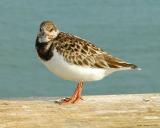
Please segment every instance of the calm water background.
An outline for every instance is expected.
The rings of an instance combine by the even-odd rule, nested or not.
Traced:
[[[86,83],[84,95],[109,94],[136,93],[145,93],[160,92],[160,78],[159,74],[160,70],[160,2],[159,0],[82,0],[42,0],[1,0],[0,3],[0,76],[0,97],[17,97],[40,96],[60,96],[71,95],[75,87],[75,83],[73,82],[63,80],[50,73],[39,61],[36,56],[36,52],[34,47],[36,35],[41,21],[48,19],[54,21],[61,31],[69,32],[96,43],[100,47],[112,54],[130,62],[134,63],[140,66],[144,70],[132,72],[127,71],[123,72],[118,72],[100,81]]]

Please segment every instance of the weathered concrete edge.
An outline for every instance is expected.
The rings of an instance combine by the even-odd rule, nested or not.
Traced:
[[[114,99],[118,100],[118,99],[120,100],[129,99],[134,97],[135,98],[131,100],[133,100],[141,98],[146,98],[147,101],[147,98],[160,98],[160,93],[143,93],[138,94],[120,94],[106,95],[108,94],[104,95],[84,95],[83,97],[84,101],[87,100],[87,101],[94,100],[103,101],[105,97],[105,102],[107,99],[110,100],[112,99],[113,102]],[[54,101],[58,100],[62,98],[68,97],[70,96],[57,96],[55,97],[24,97],[20,98],[22,97],[5,98],[0,98],[0,101],[4,100],[13,101],[11,100],[15,101],[13,100],[24,101],[36,101],[34,100],[41,101]]]

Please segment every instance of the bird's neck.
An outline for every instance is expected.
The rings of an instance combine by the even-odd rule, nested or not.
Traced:
[[[53,43],[51,41],[47,42],[45,42],[41,43],[43,42],[39,42],[39,40],[37,36],[36,43],[36,48],[38,55],[41,59],[46,61],[50,59],[53,55],[52,51],[53,53]]]

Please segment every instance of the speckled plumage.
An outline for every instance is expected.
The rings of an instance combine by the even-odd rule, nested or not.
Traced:
[[[50,41],[52,49],[56,49],[59,54],[63,56],[65,60],[69,63],[77,65],[90,67],[99,68],[118,68],[127,67],[136,68],[136,66],[132,64],[130,64],[117,58],[112,56],[104,51],[93,44],[85,40],[73,35],[67,33],[61,32],[57,35],[58,36]]]
[[[83,83],[85,81],[92,81],[99,80],[117,71],[126,70],[136,69],[137,67],[136,65],[128,63],[116,57],[114,57],[95,45],[88,41],[74,35],[67,33],[63,32],[59,32],[59,31],[55,25],[50,21],[45,21],[41,23],[40,27],[40,31],[38,35],[37,36],[36,43],[36,47],[38,55],[42,63],[52,72],[58,76],[64,79],[68,80],[77,81],[78,83],[77,88],[74,94],[71,98],[65,98],[67,99],[61,101],[61,103],[74,103],[81,99],[81,95]]]

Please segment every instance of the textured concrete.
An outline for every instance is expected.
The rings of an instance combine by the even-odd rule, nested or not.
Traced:
[[[40,98],[18,99],[0,99],[0,128],[160,128],[160,94],[133,94],[135,95],[129,94],[131,95],[114,95],[92,96],[85,96],[83,101],[77,104],[69,105],[59,105],[54,103],[55,98]]]

